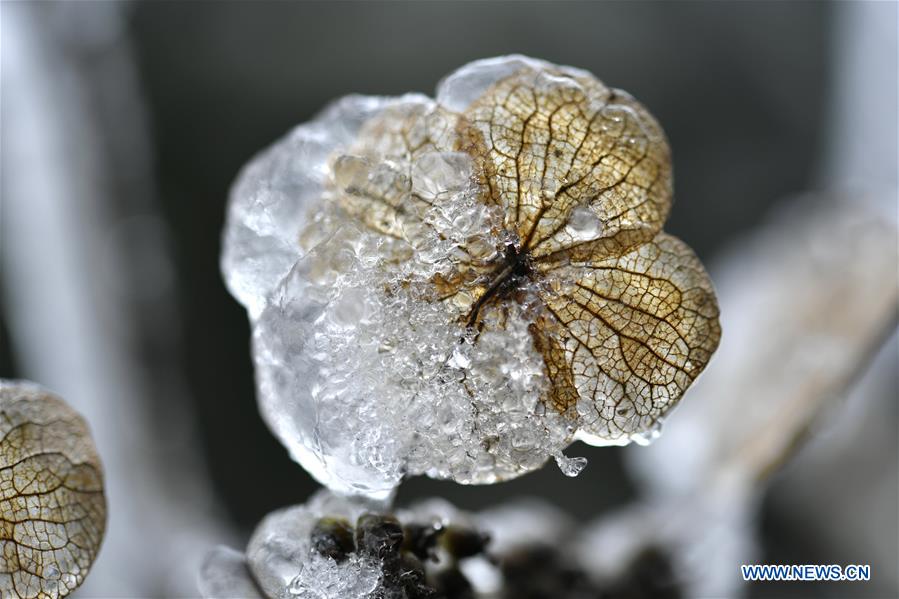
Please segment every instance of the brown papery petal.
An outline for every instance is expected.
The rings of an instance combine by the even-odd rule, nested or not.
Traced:
[[[0,381],[0,542],[3,546],[0,564],[0,592],[4,598],[52,598],[66,596],[82,583],[99,549],[105,529],[106,511],[101,464],[85,421],[63,401],[32,384]]]
[[[712,285],[701,263],[682,241],[661,232],[655,239],[620,257],[603,257],[552,269],[552,276],[558,278],[558,291],[540,293],[548,313],[541,326],[553,332],[558,341],[555,350],[542,352],[555,387],[573,387],[580,399],[577,408],[582,435],[605,441],[617,441],[650,429],[672,407],[707,364],[720,339],[717,303]]]
[[[589,240],[606,253],[619,253],[638,242],[650,240],[662,227],[671,205],[671,174],[670,151],[662,130],[646,109],[625,92],[608,88],[592,77],[576,77],[562,71],[526,69],[497,83],[466,111],[466,120],[479,134],[483,183],[488,187],[489,200],[504,208],[506,228],[517,233],[525,250],[535,259],[552,258]]]

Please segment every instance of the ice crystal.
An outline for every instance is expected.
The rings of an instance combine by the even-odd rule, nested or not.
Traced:
[[[366,597],[376,589],[380,581],[381,569],[377,560],[365,555],[354,555],[340,562],[314,550],[311,539],[314,526],[319,519],[325,517],[340,517],[353,521],[373,506],[362,502],[346,501],[321,491],[306,504],[283,509],[268,515],[258,526],[251,539],[247,549],[247,561],[250,572],[265,596],[275,599],[298,597],[305,599],[340,599],[346,597]]]
[[[419,95],[390,98],[347,97],[250,162],[233,189],[224,241],[223,270],[231,292],[247,307],[253,326],[253,349],[262,414],[296,460],[325,485],[340,492],[386,498],[405,474],[421,474],[468,483],[491,483],[538,469],[552,455],[570,476],[581,470],[584,460],[564,458],[561,451],[576,437],[594,444],[620,444],[647,438],[705,365],[718,342],[717,304],[702,265],[682,242],[660,231],[671,201],[670,155],[663,133],[649,113],[627,94],[608,88],[586,72],[515,56],[474,62],[442,81],[435,100]]]

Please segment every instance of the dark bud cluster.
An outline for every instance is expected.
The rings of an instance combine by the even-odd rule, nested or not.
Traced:
[[[344,518],[331,518],[327,517],[319,520],[312,529],[311,536],[312,547],[317,553],[331,558],[339,562],[344,561],[355,549],[352,526]]]
[[[536,544],[525,547],[521,547],[503,556],[499,563],[504,581],[503,599],[597,599],[598,595],[592,587],[585,573],[573,565],[553,546]]]
[[[412,523],[405,526],[405,534],[403,550],[411,553],[419,559],[423,561],[433,561],[437,559],[436,550],[439,538],[443,535],[444,531],[442,526],[438,524],[422,524]]]
[[[473,529],[454,525],[450,525],[443,532],[440,538],[441,545],[454,559],[462,559],[475,556],[484,553],[490,540],[490,536]]]
[[[661,549],[649,548],[637,555],[616,579],[597,584],[558,547],[539,543],[521,547],[499,556],[488,556],[489,537],[475,529],[455,524],[411,523],[403,525],[393,515],[366,513],[359,517],[354,527],[343,518],[321,518],[310,533],[313,551],[337,561],[345,560],[354,553],[379,562],[382,573],[382,584],[372,599],[475,599],[474,589],[459,567],[460,561],[477,556],[486,557],[499,567],[503,581],[500,599],[679,599],[684,595],[674,573],[669,554]]]
[[[683,595],[681,584],[677,578],[669,554],[661,549],[650,546],[636,556],[622,575],[605,588],[604,599],[641,599],[645,598],[662,599],[680,599]]]
[[[476,531],[455,525],[444,527],[438,524],[410,524],[403,526],[393,515],[366,513],[359,517],[354,528],[345,519],[324,517],[316,523],[311,533],[311,544],[314,551],[337,561],[345,561],[350,554],[357,553],[379,562],[383,573],[382,584],[374,599],[474,599],[474,592],[470,583],[458,567],[458,561],[484,552],[489,538]],[[426,568],[425,563],[437,561],[438,547],[449,556],[449,563],[437,568]]]
[[[658,549],[649,549],[639,554],[617,578],[598,585],[590,580],[588,575],[555,547],[543,545],[531,545],[514,551],[502,557],[500,566],[504,582],[502,599],[679,599],[684,595],[675,578],[669,555]]]
[[[404,538],[404,532],[402,526],[396,518],[389,515],[364,514],[358,518],[356,526],[356,545],[359,552],[366,555],[383,560],[392,559],[399,554]]]

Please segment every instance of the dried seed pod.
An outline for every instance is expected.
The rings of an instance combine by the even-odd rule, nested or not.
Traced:
[[[503,599],[517,599],[523,597],[558,597],[562,598],[577,597],[607,597],[592,588],[586,574],[575,565],[570,563],[568,558],[560,553],[557,548],[547,545],[536,544],[522,546],[502,556],[500,565],[504,582]],[[629,595],[612,595],[609,597],[629,597]]]
[[[404,526],[404,540],[402,549],[411,553],[421,560],[428,560],[435,559],[435,555],[434,550],[440,537],[444,530],[441,526],[432,524],[425,524],[409,523]]]
[[[66,596],[82,583],[98,551],[105,531],[106,515],[102,467],[85,421],[62,400],[32,384],[0,381],[0,542],[3,546],[0,564],[0,595],[5,598],[53,598]]]
[[[388,574],[396,577],[396,587],[403,589],[405,599],[436,599],[438,593],[428,584],[424,564],[413,554],[404,552],[396,562],[392,564],[392,568],[388,568]]]
[[[440,543],[447,551],[451,555],[457,559],[462,559],[476,555],[483,552],[487,546],[490,540],[490,536],[470,528],[454,525],[450,525],[445,530],[440,539]]]
[[[352,527],[346,519],[326,517],[317,521],[310,534],[312,548],[318,553],[332,558],[339,562],[344,560],[351,553],[355,550]]]
[[[394,516],[367,513],[360,516],[356,526],[356,543],[358,552],[385,560],[397,557],[404,538],[403,529],[398,520]]]
[[[475,592],[470,582],[464,574],[456,567],[451,567],[439,571],[434,575],[435,583],[438,590],[439,596],[449,599],[475,599]]]

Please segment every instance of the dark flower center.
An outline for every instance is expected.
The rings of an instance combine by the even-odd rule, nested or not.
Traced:
[[[506,245],[503,257],[499,262],[495,270],[490,276],[488,285],[486,290],[472,307],[467,322],[469,327],[474,326],[477,321],[481,308],[494,298],[505,298],[515,292],[519,287],[522,279],[529,278],[533,274],[533,270],[528,252],[511,243]]]

